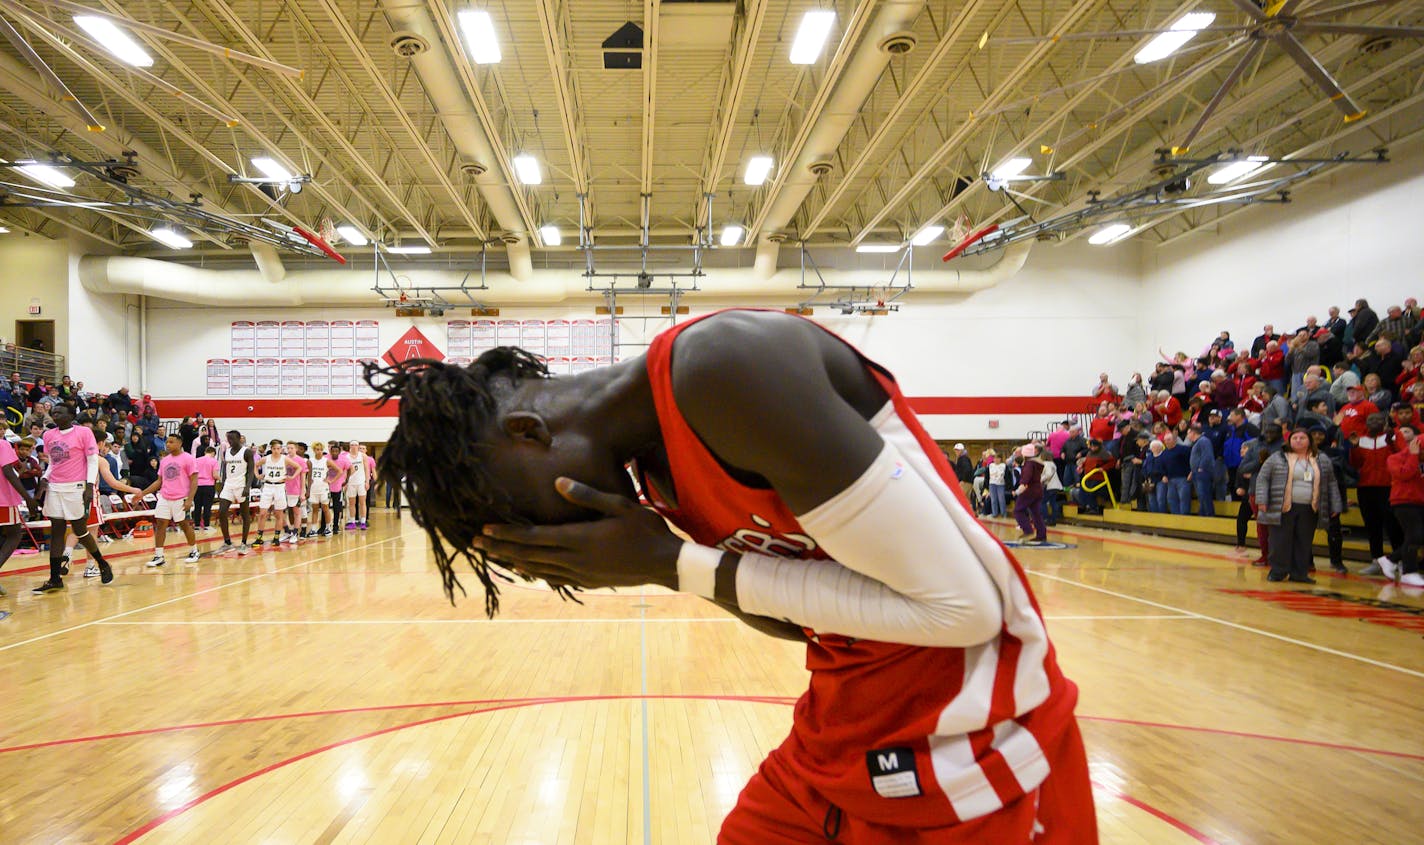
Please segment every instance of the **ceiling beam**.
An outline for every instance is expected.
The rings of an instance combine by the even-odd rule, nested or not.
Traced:
[[[935,151],[931,153],[905,183],[870,215],[853,237],[853,243],[858,245],[874,227],[907,202],[921,184],[939,170],[945,159],[961,150],[961,144],[983,124],[977,116],[994,110],[1021,84],[1024,77],[1046,59],[1059,44],[1058,37],[1068,33],[1085,16],[1099,5],[1103,0],[1077,0],[1064,16],[1045,33],[1045,39],[1035,45],[1018,65],[1004,77],[1005,82],[992,91],[984,100]]]
[[[708,195],[715,195],[718,191],[743,95],[752,72],[752,59],[771,0],[747,0],[740,18],[737,38],[729,48],[721,74],[720,93],[704,154],[700,177],[701,195],[696,202],[698,226],[706,218]]]
[[[592,226],[596,219],[596,209],[591,190],[587,149],[582,133],[583,121],[581,105],[581,93],[577,77],[569,63],[572,59],[571,42],[572,27],[569,15],[568,0],[537,0],[536,7],[539,17],[565,144],[570,164],[570,174],[576,194],[585,196],[589,213],[587,225]]]

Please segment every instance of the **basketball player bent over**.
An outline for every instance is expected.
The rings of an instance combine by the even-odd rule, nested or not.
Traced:
[[[562,590],[659,584],[710,599],[762,631],[806,642],[810,687],[795,706],[791,734],[764,762],[723,824],[718,841],[727,845],[815,842],[1088,845],[1098,840],[1085,754],[1073,713],[1077,688],[1062,675],[1027,580],[1011,554],[973,518],[944,455],[917,421],[891,375],[812,322],[778,313],[729,311],[690,321],[657,337],[645,357],[568,377],[550,377],[542,361],[517,348],[492,349],[467,368],[417,361],[367,373],[384,398],[400,397],[399,423],[380,462],[382,475],[403,478],[413,513],[430,535],[450,598],[457,586],[453,557],[463,554],[485,586],[487,613],[498,609],[495,564]],[[630,466],[656,513],[636,504]],[[668,529],[662,516],[693,538],[686,543]]]

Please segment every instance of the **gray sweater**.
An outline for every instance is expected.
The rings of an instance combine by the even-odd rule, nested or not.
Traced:
[[[1287,457],[1283,451],[1278,451],[1267,458],[1256,477],[1256,503],[1258,508],[1257,519],[1262,525],[1280,525],[1282,511],[1289,492],[1286,488],[1288,472]],[[1344,509],[1344,503],[1334,476],[1334,469],[1329,457],[1318,454],[1316,462],[1320,470],[1319,489],[1319,508],[1317,512],[1318,526],[1323,529],[1328,525],[1331,514],[1341,513]]]

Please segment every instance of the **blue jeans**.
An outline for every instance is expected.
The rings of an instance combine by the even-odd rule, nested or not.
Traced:
[[[1151,495],[1149,506],[1151,512],[1156,513],[1168,513],[1168,483],[1159,477]]]
[[[1056,525],[1062,518],[1062,510],[1063,506],[1062,491],[1053,490],[1045,491],[1041,506],[1044,514],[1045,522],[1050,525]]]
[[[1199,504],[1199,516],[1214,516],[1214,479],[1194,474],[1192,482]]]
[[[1187,477],[1168,477],[1166,496],[1169,513],[1177,515],[1183,515],[1189,513],[1190,497],[1190,485]]]
[[[1002,517],[1007,515],[1006,502],[1006,487],[1002,484],[989,484],[991,504],[991,516],[996,517]]]
[[[1072,487],[1077,481],[1077,472],[1076,463],[1065,461],[1061,475],[1061,481],[1065,489]]]

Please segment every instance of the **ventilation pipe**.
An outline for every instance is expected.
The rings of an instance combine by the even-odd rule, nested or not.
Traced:
[[[282,281],[287,276],[287,271],[275,247],[268,243],[257,241],[249,241],[249,248],[253,256],[261,276],[266,282],[274,284]]]
[[[779,191],[772,198],[762,223],[754,266],[763,278],[770,279],[776,270],[780,244],[785,238],[785,230],[819,179],[831,171],[835,153],[892,57],[907,52],[915,46],[915,38],[910,30],[924,3],[897,1],[882,4],[855,54],[850,59],[795,161],[786,164],[790,169]]]
[[[302,270],[289,273],[283,284],[264,284],[261,273],[251,270],[218,271],[160,260],[131,257],[86,256],[80,259],[79,276],[84,288],[95,293],[140,295],[205,306],[299,306],[372,305],[378,302],[370,272],[350,269]],[[604,302],[601,292],[587,290],[587,281],[578,270],[536,270],[524,281],[497,272],[486,275],[491,289],[478,291],[481,304],[503,306],[540,306],[579,302]],[[794,267],[775,273],[770,280],[762,278],[754,268],[709,269],[699,282],[700,290],[683,294],[684,299],[749,301],[775,299],[785,304],[804,297],[802,271]],[[920,294],[971,293],[992,287],[1015,275],[1024,265],[1033,241],[1010,244],[994,264],[978,270],[939,269],[914,272],[910,299]],[[465,276],[464,272],[438,269],[415,269],[401,273],[411,288],[458,288]],[[867,285],[867,271],[825,270],[821,274],[827,285]]]
[[[528,234],[511,186],[501,179],[494,148],[447,53],[434,47],[442,43],[439,30],[424,5],[404,1],[382,4],[388,23],[394,31],[390,45],[400,55],[408,59],[457,151],[465,161],[460,170],[473,179],[503,233],[511,274],[518,281],[527,281],[533,273]],[[450,50],[464,49],[459,42],[447,45]]]

